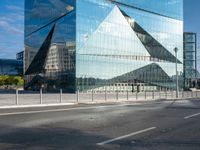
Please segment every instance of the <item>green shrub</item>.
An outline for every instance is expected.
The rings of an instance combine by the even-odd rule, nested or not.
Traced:
[[[1,75],[0,78],[0,86],[5,85],[17,85],[21,86],[25,83],[24,82],[23,78],[19,76],[15,76]]]

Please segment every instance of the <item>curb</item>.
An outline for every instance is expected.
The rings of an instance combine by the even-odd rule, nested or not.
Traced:
[[[65,103],[49,104],[43,104],[27,105],[10,105],[0,106],[0,109],[7,109],[24,108],[32,108],[36,107],[38,108],[43,107],[64,106],[69,106],[81,104],[91,105],[100,104],[111,104],[128,103],[141,103],[152,102],[157,103],[170,101],[174,101],[178,102],[190,100],[198,100],[196,99],[200,100],[199,98],[179,98],[177,99],[162,99],[146,100],[131,100],[133,101],[129,100],[115,101],[109,101],[105,102],[105,101],[87,102],[71,103]]]
[[[42,104],[28,105],[13,105],[7,106],[9,105],[5,106],[0,106],[0,109],[7,109],[22,108],[30,108],[39,107],[37,108],[42,107],[57,106],[69,106],[78,104],[76,103],[63,103],[61,104]]]

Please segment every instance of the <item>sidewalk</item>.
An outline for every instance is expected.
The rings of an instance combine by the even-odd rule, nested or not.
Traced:
[[[139,103],[156,102],[161,102],[176,101],[181,102],[187,100],[200,100],[200,98],[196,98],[195,97],[191,98],[181,98],[173,99],[175,98],[171,99],[170,98],[166,99],[163,98],[159,99],[152,99],[144,100],[146,99],[130,100],[119,100],[115,101],[117,100],[105,101],[92,101],[94,102],[90,101],[81,102],[67,103],[57,103],[41,104],[33,104],[11,105],[0,106],[0,109],[7,109],[24,108],[30,108],[39,107],[37,108],[43,107],[60,106],[73,106],[81,104],[89,105],[100,104],[114,104],[131,103]]]

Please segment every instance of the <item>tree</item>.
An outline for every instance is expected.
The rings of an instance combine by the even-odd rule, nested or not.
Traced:
[[[0,78],[0,86],[7,85],[16,85],[23,86],[24,82],[23,78],[19,76],[15,76],[1,75]]]
[[[18,85],[19,83],[19,82],[18,78],[14,78],[13,83],[14,85]]]

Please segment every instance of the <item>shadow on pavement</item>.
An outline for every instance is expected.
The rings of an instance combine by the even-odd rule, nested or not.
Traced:
[[[0,149],[17,150],[58,150],[62,149],[77,150],[100,150],[107,149],[109,150],[109,148],[103,148],[99,146],[96,145],[97,142],[102,141],[107,139],[108,138],[98,135],[94,135],[77,130],[65,128],[56,128],[48,127],[42,126],[44,127],[28,128],[19,128],[5,127],[1,126],[0,129],[4,129],[3,134],[0,130]],[[5,131],[6,128],[8,132]]]
[[[194,99],[190,100],[185,101],[187,102],[182,103],[179,101],[175,100],[167,106],[165,107],[168,109],[200,109],[200,100],[198,99]],[[185,103],[187,104],[184,104]]]

